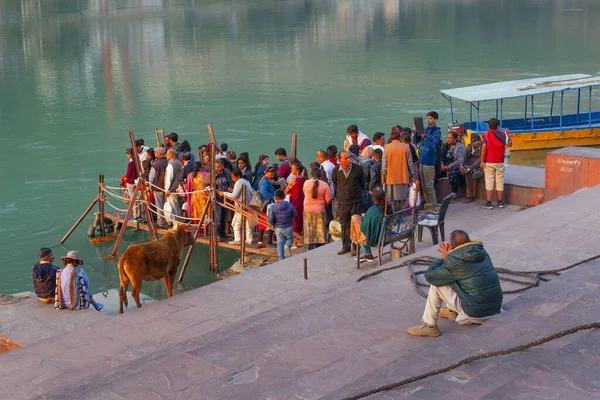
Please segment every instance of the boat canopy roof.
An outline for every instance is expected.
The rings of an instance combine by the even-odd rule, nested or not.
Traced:
[[[538,95],[550,93],[596,86],[600,86],[600,76],[593,76],[585,74],[573,74],[569,75],[546,77],[540,77],[521,80],[508,81],[474,86],[469,87],[441,90],[442,95],[448,99],[455,98],[471,103],[522,97]]]

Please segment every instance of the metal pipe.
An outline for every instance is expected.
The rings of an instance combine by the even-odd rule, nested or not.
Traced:
[[[498,119],[499,115],[499,102],[497,98],[496,103],[496,119]]]
[[[562,133],[563,115],[563,105],[564,95],[564,91],[561,91],[560,108],[560,129]]]
[[[555,94],[555,92],[552,93],[551,104],[550,121],[550,123],[552,123],[553,109]]]
[[[575,120],[579,121],[580,108],[581,98],[581,88],[579,88],[578,91],[577,111],[577,119]]]
[[[468,103],[470,104],[469,110],[470,114],[470,125],[472,131],[473,118],[472,113],[473,104],[472,103]]]
[[[527,100],[527,96],[525,96],[525,106],[524,121],[524,125],[526,124],[527,112],[528,105]]]
[[[452,98],[450,96],[449,101],[451,117],[451,122],[454,123],[453,106],[452,102]]]
[[[480,104],[481,103],[477,102],[477,133],[479,133],[480,114]]]
[[[100,198],[96,197],[84,212],[65,235],[59,242],[58,245],[59,245],[63,244],[83,220],[85,217],[99,200],[99,199]]]
[[[589,90],[589,119],[588,123],[590,131],[590,134],[592,134],[592,88],[590,85]]]
[[[307,262],[307,258],[305,257],[303,258],[304,270],[304,280],[308,280],[308,275]]]
[[[503,126],[503,99],[501,99],[500,102],[500,128],[504,127]]]
[[[532,94],[531,99],[531,127],[532,135],[534,132],[534,97]]]

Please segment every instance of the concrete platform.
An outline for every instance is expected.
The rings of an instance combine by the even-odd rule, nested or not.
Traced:
[[[425,301],[415,293],[406,269],[390,271],[357,284],[355,278],[376,268],[374,262],[357,271],[350,256],[335,256],[336,244],[305,253],[309,263],[309,281],[303,280],[301,255],[261,268],[174,297],[139,309],[129,309],[125,315],[93,321],[72,333],[43,339],[0,356],[0,398],[97,399],[319,399],[337,399],[452,363],[469,354],[506,347],[538,338],[570,326],[600,319],[597,307],[599,297],[598,262],[578,267],[524,294],[505,296],[506,313],[479,327],[464,327],[442,320],[442,337],[435,339],[410,338],[405,328],[420,321]],[[524,270],[559,268],[598,253],[600,213],[596,208],[600,187],[592,188],[519,212],[515,209],[485,211],[476,204],[451,204],[446,230],[467,229],[474,239],[482,239],[496,266]],[[587,332],[562,339],[526,353],[480,362],[373,398],[441,398],[598,398],[600,365],[597,361],[598,332]],[[435,249],[425,242],[417,246],[421,254],[435,255]]]

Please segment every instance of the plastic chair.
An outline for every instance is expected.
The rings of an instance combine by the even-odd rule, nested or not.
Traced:
[[[431,212],[426,211],[423,215],[419,215],[418,226],[418,242],[422,242],[422,237],[423,227],[424,227],[430,230],[432,237],[432,241],[434,245],[438,244],[438,230],[439,230],[442,241],[445,241],[444,221],[447,210],[452,199],[452,194],[451,194],[444,198],[438,212],[429,211]]]

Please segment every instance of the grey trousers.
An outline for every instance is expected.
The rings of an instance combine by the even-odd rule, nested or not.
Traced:
[[[426,202],[430,204],[437,204],[437,199],[435,190],[434,186],[435,174],[435,166],[421,165],[419,170],[420,180],[421,187],[422,187]]]

